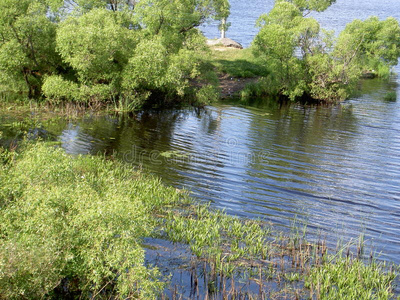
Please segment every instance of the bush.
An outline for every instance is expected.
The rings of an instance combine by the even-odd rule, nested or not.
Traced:
[[[78,290],[85,298],[100,293],[113,295],[120,298],[133,297],[153,299],[163,290],[163,284],[159,279],[158,270],[144,267],[144,251],[141,246],[141,238],[150,234],[154,228],[154,218],[150,215],[165,206],[179,200],[180,194],[174,189],[165,187],[157,180],[133,171],[128,167],[96,157],[78,156],[73,159],[61,150],[38,144],[20,154],[16,162],[4,165],[0,179],[2,183],[0,197],[0,287],[0,298],[10,299],[31,298],[42,298],[51,294],[62,280],[68,279],[70,290]]]
[[[71,101],[78,99],[79,95],[79,86],[75,83],[64,79],[58,75],[51,76],[45,77],[42,89],[43,94],[53,102],[57,103],[64,100]]]
[[[261,28],[253,43],[253,52],[267,62],[274,80],[278,85],[278,93],[294,101],[309,98],[313,100],[328,102],[336,102],[344,100],[353,92],[356,84],[364,71],[371,71],[382,77],[388,77],[391,67],[397,64],[400,53],[400,27],[397,19],[391,18],[381,21],[376,17],[372,17],[364,21],[358,20],[349,23],[337,39],[333,38],[333,33],[321,31],[319,23],[311,17],[306,17],[304,11],[325,9],[332,1],[297,1],[281,0],[276,2],[274,8],[267,14],[260,17],[259,24]]]
[[[198,90],[196,94],[196,98],[197,102],[201,105],[207,105],[214,101],[216,101],[219,97],[219,91],[215,86],[211,85],[206,85]]]

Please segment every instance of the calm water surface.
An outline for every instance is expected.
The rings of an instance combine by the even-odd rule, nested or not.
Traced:
[[[43,129],[62,142],[62,147],[70,154],[104,153],[117,156],[160,177],[168,184],[189,189],[197,199],[212,202],[215,207],[226,209],[228,213],[253,218],[260,218],[278,224],[283,228],[289,227],[295,218],[308,223],[308,232],[315,238],[322,236],[333,242],[338,238],[348,241],[363,232],[374,250],[381,253],[381,258],[400,263],[400,101],[388,102],[383,99],[388,90],[400,92],[398,77],[393,77],[389,83],[372,80],[363,83],[361,94],[336,107],[312,107],[268,105],[261,107],[244,107],[225,104],[208,107],[204,110],[157,111],[143,113],[135,118],[121,117],[93,117],[71,122],[64,120],[50,124]],[[378,1],[339,0],[328,11],[317,16],[325,27],[339,29],[356,17],[363,18],[371,14],[385,17],[392,15],[400,17],[400,1],[382,0]],[[247,46],[256,32],[253,25],[257,16],[271,8],[273,1],[243,1],[233,0],[232,5],[232,26],[228,34]],[[7,138],[16,134],[8,124],[11,120],[4,113],[0,118],[0,129]],[[211,25],[204,29],[211,38],[213,33]]]

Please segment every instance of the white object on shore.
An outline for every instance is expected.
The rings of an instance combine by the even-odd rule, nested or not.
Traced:
[[[207,40],[207,44],[210,46],[215,46],[230,47],[234,48],[243,49],[243,46],[239,43],[229,38],[222,38],[218,39],[214,39],[210,40],[210,39]]]

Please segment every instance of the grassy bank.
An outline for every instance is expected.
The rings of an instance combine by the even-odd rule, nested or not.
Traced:
[[[327,249],[325,243],[309,243],[301,233],[283,234],[264,222],[238,219],[204,205],[195,204],[183,191],[164,186],[160,181],[119,162],[91,156],[68,156],[60,149],[42,144],[26,144],[22,149],[12,152],[1,150],[0,195],[0,299],[25,299],[74,297],[104,299],[112,297],[124,299],[145,299],[166,298],[166,291],[172,291],[169,296],[178,299],[184,292],[169,285],[168,281],[155,266],[146,265],[143,238],[148,237],[166,240],[188,251],[187,263],[181,266],[191,277],[189,288],[193,298],[228,299],[314,298],[319,299],[388,299],[393,296],[392,289],[395,272],[374,261],[364,262],[361,254]]]
[[[210,62],[215,68],[217,72],[221,74],[225,74],[232,77],[239,78],[254,78],[262,76],[266,76],[269,74],[267,66],[263,60],[256,58],[250,48],[243,49],[222,47],[217,47],[213,46],[215,47],[211,47],[211,57]]]

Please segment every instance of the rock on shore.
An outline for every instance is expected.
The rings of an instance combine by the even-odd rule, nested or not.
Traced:
[[[234,48],[243,49],[243,46],[239,43],[229,38],[219,38],[221,39],[217,39],[207,40],[207,44],[210,46],[216,46],[229,47]]]

